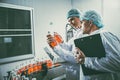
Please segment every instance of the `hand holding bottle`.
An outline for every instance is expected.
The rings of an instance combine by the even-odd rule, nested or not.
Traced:
[[[51,48],[53,48],[59,44],[63,42],[63,40],[61,36],[56,32],[54,32],[54,35],[51,35],[49,31],[48,33],[47,37],[47,41]]]
[[[51,32],[48,32],[47,39],[47,41],[50,47],[53,48],[56,46],[57,46],[57,42],[54,37],[54,36],[49,33]]]
[[[56,32],[54,32],[54,37],[58,44],[63,43],[63,39],[62,39],[61,35],[60,35]]]

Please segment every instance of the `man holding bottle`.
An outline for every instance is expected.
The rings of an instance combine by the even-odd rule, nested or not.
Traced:
[[[75,63],[77,62],[76,61],[74,57],[74,52],[75,48],[74,43],[74,39],[76,39],[76,38],[81,36],[82,34],[81,19],[81,12],[77,9],[72,9],[68,11],[67,16],[68,22],[70,26],[74,29],[74,33],[72,34],[74,34],[73,38],[71,38],[68,42],[64,42],[62,38],[59,34],[56,33],[59,39],[56,39],[54,34],[54,36],[49,34],[48,36],[47,34],[48,42],[48,43],[55,52],[57,55],[58,55],[68,63],[62,65],[66,68],[66,74],[67,80],[79,80],[80,75],[79,77],[79,75],[81,71],[80,70],[80,65]],[[53,42],[54,44],[56,45],[52,46]]]

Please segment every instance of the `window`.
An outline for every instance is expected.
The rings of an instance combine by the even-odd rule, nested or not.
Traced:
[[[34,48],[33,31],[33,9],[28,7],[19,6],[15,5],[7,4],[0,3],[0,63],[2,63],[14,61],[30,58],[34,57]]]

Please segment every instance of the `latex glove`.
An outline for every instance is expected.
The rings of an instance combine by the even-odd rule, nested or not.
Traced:
[[[76,46],[75,55],[75,56],[77,63],[84,64],[85,60],[85,56],[83,52],[78,48]]]
[[[51,48],[53,48],[58,45],[58,44],[54,37],[50,34],[48,34],[47,37],[47,42]]]

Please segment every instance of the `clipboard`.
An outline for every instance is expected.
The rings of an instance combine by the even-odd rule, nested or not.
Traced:
[[[96,35],[92,35],[90,36],[84,37],[77,39],[74,40],[74,43],[76,47],[80,48],[80,50],[82,50],[86,57],[95,57],[100,58],[105,57],[106,54],[105,51],[102,41],[100,34],[94,34]],[[84,64],[83,63],[82,67],[84,75],[90,75],[104,73],[102,72],[95,70],[87,68],[86,68]]]

